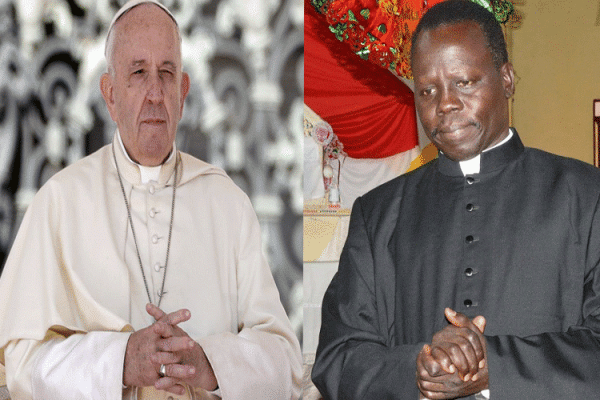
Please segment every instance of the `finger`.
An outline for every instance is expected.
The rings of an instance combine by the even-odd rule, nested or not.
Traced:
[[[430,392],[422,390],[420,391],[421,393],[422,399],[430,400],[445,399],[438,393],[434,392]]]
[[[170,364],[166,366],[167,376],[174,378],[180,381],[186,381],[191,379],[195,377],[196,372],[196,368],[191,365],[175,364]]]
[[[447,389],[445,384],[446,383],[442,381],[426,380],[418,380],[417,384],[419,388],[420,391],[426,391],[430,393],[435,392],[443,392]],[[440,379],[439,377],[436,379]]]
[[[437,358],[432,355],[433,350],[427,343],[423,350],[426,356],[423,361],[425,361],[424,366],[431,377],[432,376],[440,376],[440,369],[449,374],[453,374],[456,370],[456,368],[452,362],[451,358],[442,352],[437,351]]]
[[[423,352],[427,355],[431,355],[431,350],[432,350],[429,344],[425,344],[422,349]]]
[[[182,322],[188,321],[191,317],[191,314],[189,310],[185,309],[182,309],[168,314],[162,318],[162,322],[163,321],[171,325],[177,325]]]
[[[450,390],[443,384],[439,384],[433,389],[435,390],[430,390],[422,385],[418,385],[419,391],[423,395],[425,399],[429,400],[448,399],[452,398],[453,399],[457,397],[455,393]]]
[[[165,365],[170,364],[175,364],[180,363],[182,359],[181,355],[175,354],[171,352],[158,352],[151,355],[151,361],[156,364],[158,365],[165,364]]]
[[[461,346],[466,357],[468,358],[472,373],[476,372],[478,366],[484,364],[482,362],[485,356],[483,345],[483,330],[485,329],[486,319],[482,316],[475,317],[473,321],[472,321],[462,313],[458,313],[449,308],[445,308],[445,314],[447,319],[453,326],[466,329],[467,330],[461,330],[459,334],[469,341],[474,352],[476,360],[473,360],[471,350],[466,346]]]
[[[465,328],[461,328],[449,327],[440,332],[435,335],[432,344],[432,355],[435,360],[442,365],[448,367],[453,364],[461,376],[468,380],[473,374],[477,372],[479,361],[469,339],[462,336],[465,335],[474,335],[476,334]]]
[[[484,367],[480,368],[480,369],[470,380],[474,382],[477,381],[488,375],[489,372],[486,366],[484,364]]]
[[[188,351],[194,348],[195,343],[192,339],[188,337],[183,336],[181,337],[173,337],[157,341],[157,349],[164,352],[171,352]]]
[[[456,374],[452,374],[428,379],[418,380],[417,383],[419,390],[430,399],[445,399],[463,397],[465,393],[461,391],[471,383],[466,383]]]
[[[420,392],[424,399],[433,400],[442,399],[446,399],[445,392],[445,386],[441,384],[433,384],[436,386],[432,387],[423,384],[422,382],[418,382],[418,388]]]
[[[146,304],[146,310],[148,314],[149,314],[157,321],[164,317],[167,314],[158,307],[151,303]]]
[[[181,384],[177,384],[169,388],[164,389],[164,391],[181,396],[185,395],[186,391],[185,387]]]
[[[421,385],[428,390],[435,391],[440,391],[446,389],[448,384],[452,384],[463,385],[464,383],[460,378],[457,373],[453,374],[448,374],[436,377],[432,377],[428,375],[424,377],[417,376],[417,382]]]
[[[161,320],[152,325],[153,329],[153,330],[156,334],[161,336],[163,338],[169,338],[175,335],[175,333],[172,325],[170,325],[165,322]]]
[[[479,329],[482,334],[484,333],[487,322],[484,316],[478,316],[473,319],[473,324]],[[479,367],[480,369],[484,368],[485,364],[485,350],[484,353],[484,359],[481,359],[479,363]]]
[[[453,325],[457,327],[468,327],[471,323],[470,319],[463,314],[455,311],[450,308],[445,308],[445,315],[448,321]]]
[[[462,377],[470,373],[470,367],[467,359],[462,351],[457,345],[453,345],[445,347],[435,346],[432,349],[432,357],[435,362],[442,366],[443,370],[449,374],[456,372]]]
[[[452,343],[448,348],[444,348],[444,352],[449,355],[452,363],[457,369],[461,378],[467,381],[478,371],[479,359],[470,342],[466,339],[462,337],[456,337],[456,343]]]
[[[186,390],[182,383],[177,379],[169,376],[165,376],[157,380],[154,385],[156,389],[165,391],[181,396],[185,394]]]
[[[476,316],[472,321],[475,326],[479,329],[482,334],[484,333],[487,321],[486,321],[485,317],[481,316]]]
[[[471,381],[475,382],[476,381],[480,379],[483,374],[483,371],[479,370],[481,371],[479,371],[471,377]]]
[[[471,320],[465,315],[457,312],[449,308],[445,308],[445,315],[449,322],[454,326],[460,328],[465,328],[472,329],[473,326],[477,328],[477,331],[474,330],[479,336],[483,334],[487,322],[484,316],[478,316]]]
[[[426,379],[430,377],[435,377],[440,376],[445,374],[445,373],[441,365],[435,361],[431,355],[431,347],[426,343],[417,357],[417,377],[420,378]]]

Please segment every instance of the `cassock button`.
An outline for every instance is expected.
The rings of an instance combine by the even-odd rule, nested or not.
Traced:
[[[464,300],[463,304],[467,307],[471,307],[473,304],[472,300],[468,299]]]
[[[470,268],[465,269],[465,271],[464,272],[467,277],[469,277],[473,276],[474,272],[474,270],[473,269],[469,267]]]
[[[466,180],[466,182],[470,185],[474,183],[475,182],[475,178],[471,177],[467,177]]]
[[[469,212],[473,211],[475,207],[474,206],[474,205],[470,203],[466,205],[466,210]]]
[[[158,272],[160,271],[161,267],[160,263],[156,263],[154,267],[155,271]]]
[[[469,244],[474,242],[474,237],[472,235],[468,235],[465,239],[466,243],[468,243]]]
[[[149,216],[152,218],[154,218],[156,214],[156,212],[154,208],[152,208],[149,212]]]
[[[158,239],[159,239],[157,235],[156,234],[152,236],[152,240],[151,238],[153,244],[157,244],[158,243]]]
[[[150,194],[154,194],[155,192],[155,187],[154,185],[150,185],[148,189]]]

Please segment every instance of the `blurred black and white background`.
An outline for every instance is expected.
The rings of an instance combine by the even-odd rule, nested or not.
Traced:
[[[302,218],[303,6],[303,0],[161,0],[174,14],[182,30],[184,69],[190,74],[192,85],[185,107],[177,138],[178,149],[223,168],[250,197],[260,220],[264,246],[285,307],[299,337],[302,330]],[[111,140],[115,126],[109,115],[99,90],[99,77],[105,71],[104,41],[108,24],[125,0],[0,0],[0,271],[3,266],[23,215],[36,192],[47,179],[59,170],[94,151]]]

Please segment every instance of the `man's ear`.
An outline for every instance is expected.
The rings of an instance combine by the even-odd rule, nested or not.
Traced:
[[[508,100],[514,93],[515,89],[514,72],[514,68],[510,62],[506,62],[506,63],[502,65],[500,70],[503,81],[505,92],[505,96]]]
[[[189,92],[191,84],[189,75],[185,72],[182,72],[181,89],[180,110],[180,118],[182,118],[184,103],[187,96]]]
[[[114,88],[112,78],[109,73],[103,73],[100,79],[100,88],[101,92],[110,114],[112,119],[116,122],[116,109],[114,97]]]

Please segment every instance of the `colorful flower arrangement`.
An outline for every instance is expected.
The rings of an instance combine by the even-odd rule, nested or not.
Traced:
[[[357,55],[384,68],[389,69],[401,76],[412,79],[409,60],[412,34],[420,18],[428,9],[443,0],[309,0],[317,11],[325,16],[331,30],[338,40],[348,43]],[[507,0],[471,0],[492,12],[500,23],[506,23],[514,10],[512,3]]]

